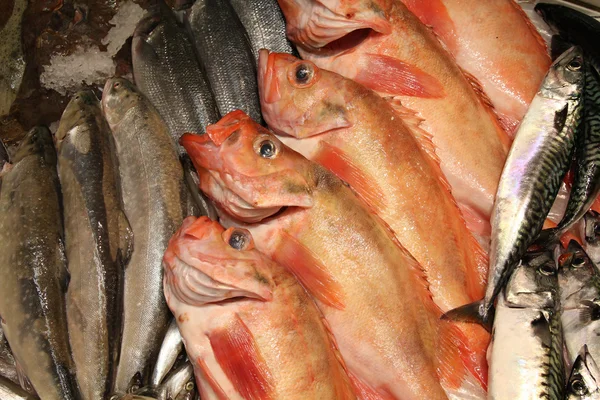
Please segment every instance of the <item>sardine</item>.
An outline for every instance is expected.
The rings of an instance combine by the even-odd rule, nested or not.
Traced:
[[[166,400],[175,399],[183,391],[184,391],[187,384],[194,375],[192,364],[187,362],[170,373],[158,390],[158,400]]]
[[[488,399],[506,400],[552,399],[561,400],[564,389],[565,379],[562,355],[562,336],[560,322],[560,302],[558,291],[555,260],[550,252],[545,251],[540,253],[528,253],[510,278],[503,295],[499,294],[494,323],[491,347],[489,351],[490,371],[489,380]]]
[[[103,399],[110,387],[120,344],[123,267],[130,255],[133,243],[130,227],[121,207],[120,195],[118,189],[118,172],[115,168],[111,152],[111,132],[102,114],[99,101],[92,91],[83,91],[75,94],[64,111],[56,135],[58,154],[58,168],[63,197],[66,253],[70,278],[66,299],[69,336],[79,384],[83,399]]]
[[[193,39],[197,57],[207,74],[220,114],[224,115],[233,110],[240,109],[248,113],[257,120],[262,119],[258,97],[255,62],[246,32],[235,12],[228,0],[197,0],[191,9],[187,11],[185,21],[186,28]]]
[[[195,376],[192,374],[191,378],[187,381],[175,399],[176,400],[192,400],[196,399],[197,394],[195,382]]]
[[[60,189],[56,166],[57,159],[51,134],[46,127],[35,127],[26,135],[13,158],[13,167],[2,179],[2,190],[0,194],[0,268],[2,278],[0,282],[0,314],[2,318],[2,327],[14,356],[43,400],[71,400],[79,397],[67,331],[67,323],[64,298],[68,277],[64,252],[62,220],[60,209]]]
[[[519,128],[502,174],[496,197],[492,219],[492,233],[488,279],[485,297],[482,301],[450,311],[447,316],[458,319],[474,317],[485,323],[490,319],[495,300],[529,246],[539,234],[560,187],[561,182],[570,166],[575,140],[575,131],[580,121],[584,78],[581,48],[573,47],[553,63]]]
[[[183,220],[186,190],[183,180],[183,172],[166,125],[150,102],[127,80],[118,78],[108,79],[103,92],[102,106],[115,140],[125,214],[131,226],[134,237],[134,248],[125,272],[124,293],[123,336],[114,390],[125,393],[133,376],[140,374],[142,386],[148,383],[165,334],[168,328],[169,314],[162,292],[162,273],[161,260],[169,239]]]
[[[179,330],[177,326],[177,322],[173,319],[170,324],[161,346],[161,348],[153,372],[150,384],[157,387],[172,368],[176,361],[178,356],[183,349],[183,342]]]
[[[594,359],[588,351],[587,346],[583,345],[573,365],[566,389],[565,400],[596,400],[600,399],[600,371]]]
[[[34,400],[38,398],[32,395],[31,395],[24,390],[16,384],[4,376],[0,375],[0,399],[5,400]]]

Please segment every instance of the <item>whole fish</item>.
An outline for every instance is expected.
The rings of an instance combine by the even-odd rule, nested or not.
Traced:
[[[324,29],[324,35],[331,33],[329,40],[336,37],[337,28],[348,33],[345,37],[320,49],[306,49],[298,43],[298,49],[302,58],[314,62],[319,68],[333,71],[358,82],[410,110],[413,115],[407,118],[422,120],[420,127],[430,135],[441,163],[441,168],[452,188],[452,192],[470,221],[489,220],[498,183],[509,146],[509,140],[489,106],[483,103],[451,56],[442,46],[434,34],[399,1],[379,0],[369,1],[368,5],[385,11],[391,27],[391,34],[381,34],[371,30],[356,30],[354,22],[362,8],[354,7],[350,10],[353,1],[332,3],[345,5],[348,16],[338,15],[343,22],[327,25],[328,20],[322,22],[313,7],[298,9],[295,0],[279,0],[287,21],[294,18],[315,20],[332,29]],[[487,223],[481,222],[472,228],[478,231],[485,231]],[[267,123],[271,124],[275,116],[264,110]]]
[[[194,382],[195,382],[195,377],[192,373],[192,375],[190,378],[185,384],[182,389],[174,400],[193,400],[197,398],[196,386]]]
[[[34,400],[38,398],[32,395],[31,395],[9,379],[1,375],[0,376],[0,398],[3,400]]]
[[[0,197],[0,270],[2,277],[0,281],[0,314],[2,318],[2,327],[14,356],[43,400],[67,400],[79,398],[69,343],[64,298],[68,277],[64,252],[62,223],[60,209],[60,189],[56,166],[57,159],[51,134],[47,128],[35,127],[25,136],[13,158],[13,165],[10,171],[3,176]]]
[[[317,302],[333,332],[359,397],[378,396],[408,399],[421,398],[446,399],[443,387],[453,390],[470,378],[460,354],[466,352],[464,335],[452,324],[439,320],[440,311],[433,302],[420,266],[395,239],[387,226],[336,176],[287,147],[267,130],[239,111],[229,114],[207,130],[210,140],[204,136],[185,135],[181,140],[200,173],[202,189],[225,211],[244,221],[263,221],[244,225],[254,236],[257,248],[294,273],[298,279]],[[227,221],[227,216],[221,215],[222,221]]]
[[[540,253],[529,253],[523,258],[522,263],[515,271],[505,289],[504,294],[499,295],[494,322],[492,341],[489,355],[490,367],[488,399],[561,399],[564,391],[564,368],[562,356],[562,336],[560,324],[560,306],[555,261],[549,251]]]
[[[103,399],[110,388],[119,349],[121,325],[122,278],[123,268],[131,252],[132,244],[131,229],[120,204],[120,196],[117,185],[118,173],[114,167],[111,151],[111,132],[102,114],[99,101],[92,91],[83,91],[75,94],[64,111],[56,135],[58,154],[58,169],[63,198],[66,251],[70,278],[66,299],[67,317],[70,341],[82,399]]]
[[[586,253],[594,263],[596,266],[600,265],[600,215],[595,211],[591,210],[583,216],[583,222],[580,226],[580,236],[582,240],[583,247]]]
[[[561,304],[563,311],[561,317],[567,354],[567,365],[572,365],[582,346],[587,344],[589,351],[594,358],[600,358],[600,344],[597,339],[600,334],[600,321],[598,321],[600,314],[600,273],[591,260],[576,241],[572,240],[568,245],[567,253],[561,256],[559,275],[559,281]]]
[[[276,0],[229,0],[246,31],[248,35],[256,63],[258,62],[259,49],[267,49],[271,51],[285,53],[292,53],[294,50],[291,44],[286,37],[286,27],[284,18]]]
[[[220,224],[205,217],[198,218],[188,217],[170,242],[164,258],[165,275],[164,288],[169,307],[175,315],[189,356],[192,361],[202,399],[354,399],[348,378],[320,313],[302,287],[289,272],[256,250],[250,233],[243,229],[232,228],[225,230]]]
[[[243,110],[259,121],[262,117],[258,97],[255,62],[247,35],[243,26],[228,0],[197,0],[193,6],[186,12],[185,25],[193,40],[198,60],[205,71],[213,91],[218,109],[221,115],[237,109]]]
[[[124,276],[123,323],[123,336],[114,390],[120,392],[126,391],[132,378],[137,374],[141,374],[141,383],[146,384],[150,379],[169,321],[169,313],[162,291],[162,257],[171,236],[183,220],[186,189],[183,180],[183,172],[166,125],[152,105],[129,81],[119,78],[112,78],[107,81],[103,91],[102,106],[115,140],[125,214],[130,223],[134,238],[134,247]]]
[[[219,115],[208,81],[194,56],[194,47],[183,29],[179,28],[171,11],[161,7],[143,18],[137,25],[132,44],[132,54],[133,70],[136,86],[153,104],[167,125],[174,144],[178,149],[180,155],[184,153],[183,148],[178,143],[179,138],[184,132],[203,133],[207,125],[218,121]]]
[[[187,384],[194,375],[192,365],[188,362],[185,363],[173,371],[171,373],[165,380],[158,391],[158,400],[170,400],[174,399],[183,391],[184,391]]]
[[[406,125],[399,121],[401,117],[388,102],[372,91],[353,81],[287,54],[279,54],[261,50],[259,72],[262,105],[271,129],[279,133],[282,142],[309,159],[322,165],[348,184],[390,227],[399,241],[411,253],[424,269],[434,301],[444,311],[459,307],[483,296],[487,271],[487,257],[467,227],[446,182],[429,139],[424,132],[418,141]],[[479,353],[480,380],[486,381],[485,356],[490,336],[480,327],[469,324],[463,327],[473,350]],[[305,73],[309,76],[304,83],[295,76],[299,73]]]
[[[495,300],[528,247],[539,234],[560,187],[561,182],[570,166],[575,139],[574,134],[580,120],[583,84],[583,60],[580,48],[574,46],[553,63],[520,126],[503,171],[496,197],[492,222],[492,238],[490,252],[490,264],[486,293],[483,300],[453,311],[448,314],[454,318],[473,317],[487,323]]]
[[[19,381],[17,372],[16,363],[14,357],[4,336],[4,332],[2,330],[0,325],[0,376],[7,378],[13,382],[18,384]]]
[[[183,342],[175,319],[172,320],[164,337],[152,376],[150,382],[151,386],[158,386],[173,367],[177,359],[183,348]]]
[[[512,137],[519,123],[526,113],[529,104],[535,95],[543,78],[551,63],[545,43],[519,5],[513,0],[480,1],[476,0],[401,0],[425,25],[430,26],[456,60],[457,64],[472,76],[489,98],[506,132]]]
[[[600,399],[600,388],[599,384],[600,376],[600,371],[594,359],[588,351],[587,346],[584,345],[582,348],[573,365],[566,389],[565,400],[596,400]]]

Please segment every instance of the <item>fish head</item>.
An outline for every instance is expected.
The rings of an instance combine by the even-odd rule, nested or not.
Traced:
[[[85,90],[76,93],[71,99],[67,105],[61,117],[59,126],[55,134],[56,146],[59,151],[64,140],[70,135],[78,132],[72,132],[73,128],[80,125],[85,122],[86,116],[86,111],[93,107],[99,110],[99,100],[93,92],[89,90]]]
[[[600,393],[600,370],[588,350],[587,345],[584,345],[581,350],[574,363],[572,369],[566,389],[566,394],[565,399],[569,400],[597,398]]]
[[[15,164],[29,156],[34,156],[41,157],[48,165],[55,165],[57,161],[57,157],[51,132],[45,126],[36,126],[30,130],[22,140],[13,157],[13,164]]]
[[[526,308],[534,308],[553,309],[558,302],[558,293],[557,266],[553,254],[549,251],[542,251],[538,252],[529,252],[524,256],[508,281],[505,291],[505,298],[508,304],[513,307]]]
[[[309,49],[319,49],[353,31],[361,29],[369,29],[382,34],[389,34],[392,30],[388,15],[391,0],[278,0],[279,4],[286,19],[286,29],[288,37],[291,41],[302,47]]]
[[[309,207],[313,206],[312,187],[309,181],[308,160],[285,146],[270,132],[241,111],[237,110],[228,114],[215,124],[208,126],[206,135],[186,134],[179,140],[190,156],[199,174],[201,189],[221,207],[240,220],[247,222],[255,222],[274,214],[285,206]]]
[[[301,138],[312,136],[332,130],[345,128],[351,126],[347,108],[348,99],[347,95],[348,91],[344,90],[345,79],[338,74],[320,69],[311,62],[298,59],[292,55],[281,53],[271,53],[267,50],[261,49],[259,55],[259,91],[263,115],[268,124],[275,132]]]
[[[174,296],[183,303],[198,306],[239,297],[244,297],[267,301],[272,298],[273,280],[273,262],[255,248],[252,236],[248,230],[234,227],[225,229],[217,222],[205,217],[187,217],[181,227],[170,240],[163,259],[163,264],[165,272],[164,285],[170,288],[165,292],[168,302],[172,305],[170,296]]]
[[[584,66],[583,53],[581,48],[577,46],[573,46],[562,54],[559,58],[557,58],[551,66],[543,82],[541,90],[548,97],[557,97],[570,99],[574,96],[578,97],[581,96],[584,79]]]
[[[102,99],[102,107],[107,121],[110,127],[112,128],[118,124],[124,117],[128,111],[139,103],[141,95],[135,86],[129,80],[122,78],[111,78],[107,80],[103,90]]]
[[[592,300],[596,298],[600,299],[600,277],[597,269],[587,254],[577,241],[571,240],[567,248],[566,252],[559,257],[559,285],[563,302],[562,306],[567,309],[579,307],[582,301]]]

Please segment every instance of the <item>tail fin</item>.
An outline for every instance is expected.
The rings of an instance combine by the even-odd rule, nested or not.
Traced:
[[[493,306],[485,307],[484,300],[479,301],[464,305],[444,313],[441,318],[444,320],[458,321],[463,322],[476,323],[482,325],[486,330],[490,331],[493,323]]]

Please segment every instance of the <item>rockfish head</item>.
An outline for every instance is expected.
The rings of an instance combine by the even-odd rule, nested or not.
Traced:
[[[313,203],[312,194],[312,187],[309,183],[309,162],[299,154],[286,147],[268,130],[252,120],[249,116],[239,109],[228,114],[217,123],[207,127],[207,135],[184,134],[180,140],[181,145],[185,148],[199,173],[201,189],[228,213],[245,222],[256,222],[274,214],[286,206],[312,207]]]

